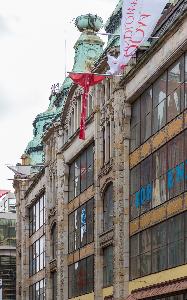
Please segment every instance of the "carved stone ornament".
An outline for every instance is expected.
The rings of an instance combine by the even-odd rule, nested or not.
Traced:
[[[100,178],[108,174],[111,170],[113,166],[113,161],[114,160],[110,159],[109,163],[108,163],[102,167],[102,168],[99,173],[98,177]]]
[[[103,233],[99,236],[99,239],[100,247],[103,248],[113,243],[114,233],[112,228],[111,230]]]
[[[51,260],[49,264],[50,268],[50,272],[53,272],[57,270],[57,261],[58,260],[54,259],[52,261]]]

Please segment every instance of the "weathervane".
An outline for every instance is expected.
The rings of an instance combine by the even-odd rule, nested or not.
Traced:
[[[55,84],[54,83],[51,87],[51,94],[54,95],[57,93],[59,93],[59,83]]]

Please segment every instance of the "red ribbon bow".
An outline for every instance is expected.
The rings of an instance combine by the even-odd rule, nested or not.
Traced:
[[[83,140],[85,140],[85,124],[86,118],[87,102],[90,86],[92,86],[102,81],[105,77],[106,76],[101,75],[97,75],[89,73],[85,73],[81,74],[77,73],[70,73],[70,77],[74,82],[82,87],[83,87],[84,91],[82,97],[81,117],[80,122],[80,127],[79,138]]]

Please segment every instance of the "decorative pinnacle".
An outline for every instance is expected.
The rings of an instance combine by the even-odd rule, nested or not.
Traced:
[[[81,32],[88,31],[97,32],[102,28],[103,24],[103,22],[102,18],[96,15],[90,14],[85,14],[87,15],[82,15],[77,17],[75,20],[75,25],[79,30]]]

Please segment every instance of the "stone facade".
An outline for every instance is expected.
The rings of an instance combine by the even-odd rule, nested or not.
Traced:
[[[186,196],[182,194],[178,199],[167,202],[130,221],[130,174],[132,169],[167,141],[172,139],[186,128],[186,112],[185,108],[176,118],[164,126],[143,143],[131,152],[132,136],[132,120],[131,111],[134,104],[143,92],[177,59],[182,55],[187,51],[187,29],[186,0],[178,2],[175,6],[171,6],[154,33],[159,39],[150,45],[148,49],[139,49],[137,55],[137,59],[132,61],[122,77],[108,77],[99,84],[93,87],[90,92],[86,125],[86,140],[80,140],[78,136],[79,131],[81,95],[82,89],[73,84],[69,85],[67,94],[60,91],[56,96],[56,103],[63,103],[60,114],[50,125],[43,135],[45,162],[41,171],[20,181],[18,176],[14,181],[18,209],[17,238],[18,243],[17,250],[17,299],[29,299],[30,287],[45,278],[45,299],[68,299],[87,300],[95,299],[100,300],[107,299],[124,300],[133,289],[148,287],[153,283],[152,274],[129,280],[131,267],[129,255],[129,241],[132,236],[160,222],[185,210]],[[45,267],[29,278],[29,247],[43,235],[45,235]],[[45,193],[45,224],[29,236],[29,213],[33,205]],[[80,229],[80,234],[76,231],[78,227],[84,228],[85,214],[90,199],[94,199],[93,222],[94,231],[93,238],[81,246],[82,238],[88,229]],[[95,63],[94,72],[105,73],[107,68],[106,53],[99,50],[99,58]],[[119,28],[120,1],[107,26],[111,31],[116,32]],[[71,270],[84,273],[80,266],[82,261],[88,270],[81,279],[70,278]],[[82,36],[76,46],[91,42],[90,27],[89,34]],[[163,271],[168,273],[166,278],[163,274],[164,281],[181,277],[177,271],[175,276],[172,272]],[[84,212],[79,219],[75,218],[74,228],[72,232],[70,219],[73,214],[77,216],[80,211]],[[112,246],[113,254],[108,261],[105,256],[106,249]],[[94,265],[93,270],[89,269],[88,260],[94,255]],[[93,146],[93,163],[89,163],[89,149]],[[154,284],[159,282],[159,271],[154,274]],[[112,201],[113,209],[111,213],[109,205],[105,207],[105,201]],[[108,46],[117,47],[116,41],[109,40]],[[93,164],[93,176],[91,174],[91,184],[87,184],[90,173]],[[54,224],[56,229],[55,238],[55,255],[53,255],[54,245]],[[94,290],[90,287],[92,279],[91,271],[93,271]],[[82,188],[83,180],[86,171],[86,187]],[[83,72],[87,66],[84,55]],[[71,185],[73,181],[73,196],[69,198],[72,191]],[[97,45],[103,45],[99,40],[95,41]],[[117,54],[118,48],[110,48]],[[175,121],[181,118],[182,125]],[[106,261],[112,268],[112,275]],[[108,225],[112,217],[112,227]],[[75,237],[72,240],[70,244],[71,234]],[[86,154],[86,164],[83,163]],[[76,172],[81,172],[76,178]],[[79,238],[80,244],[76,246]],[[76,59],[81,59],[77,54]],[[80,66],[78,61],[75,66]],[[87,209],[86,216],[90,213]],[[106,196],[109,189],[110,194]]]

